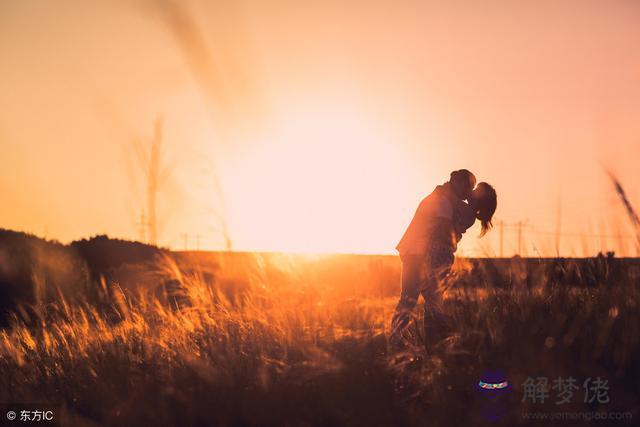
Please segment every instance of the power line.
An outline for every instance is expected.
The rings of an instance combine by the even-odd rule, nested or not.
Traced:
[[[499,222],[499,227],[520,229],[522,227],[526,227],[536,234],[555,235],[554,236],[558,235],[564,237],[581,237],[604,238],[620,238],[637,239],[638,236],[627,234],[607,234],[591,233],[569,232],[562,232],[542,230],[538,230],[532,225],[528,224],[528,220],[506,223],[502,219]]]
[[[607,238],[618,239],[622,238],[631,239],[635,239],[638,237],[631,235],[625,235],[619,234],[615,235],[609,234],[597,234],[575,233],[559,233],[548,231],[543,231],[535,230],[532,226],[532,232],[536,234],[553,235],[559,235],[565,237],[579,237],[602,238]]]
[[[542,229],[538,229],[527,221],[527,219],[513,222],[508,222],[500,219],[496,222],[499,230],[499,256],[504,258],[505,252],[505,238],[506,232],[513,231],[515,236],[512,233],[510,240],[515,243],[514,252],[522,256],[525,246],[525,242],[528,236],[539,236],[543,235],[556,237],[556,252],[559,252],[558,247],[558,243],[561,237],[571,238],[594,239],[600,239],[604,242],[605,240],[632,241],[638,241],[640,237],[635,235],[618,233],[614,234],[608,233],[584,233],[567,231],[562,233],[559,228],[553,231]],[[515,237],[515,242],[512,238]]]

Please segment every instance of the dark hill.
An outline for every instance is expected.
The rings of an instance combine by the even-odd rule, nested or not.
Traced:
[[[124,266],[142,264],[153,261],[157,255],[168,253],[168,251],[150,245],[118,239],[112,239],[104,235],[76,241],[67,246],[57,241],[49,241],[27,233],[3,229],[0,229],[0,327],[8,325],[12,311],[28,321],[40,317],[42,308],[61,294],[68,301],[83,299],[96,303],[98,299],[100,290],[96,283],[103,276],[109,284],[112,275],[116,275]]]

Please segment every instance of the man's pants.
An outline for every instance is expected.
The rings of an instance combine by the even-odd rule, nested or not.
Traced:
[[[413,317],[412,313],[417,303],[419,294],[423,294],[424,302],[424,324],[425,344],[430,346],[438,342],[445,337],[446,329],[446,323],[442,311],[442,298],[438,288],[439,283],[449,273],[453,260],[453,253],[443,251],[429,256],[421,255],[401,255],[402,265],[401,294],[392,319],[392,337],[397,338],[402,332]]]

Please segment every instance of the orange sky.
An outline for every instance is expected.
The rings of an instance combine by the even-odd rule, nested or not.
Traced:
[[[133,140],[150,138],[156,116],[164,117],[164,161],[170,173],[159,191],[160,244],[178,249],[184,246],[183,234],[189,234],[188,247],[195,248],[198,233],[201,248],[222,248],[216,213],[224,209],[234,248],[241,250],[322,251],[392,253],[418,202],[454,169],[465,167],[495,186],[500,200],[496,216],[508,223],[526,220],[521,251],[531,256],[556,254],[555,234],[560,211],[560,252],[565,255],[593,254],[602,249],[636,255],[633,238],[600,237],[633,233],[603,170],[603,164],[618,175],[634,203],[640,207],[640,48],[640,4],[634,1],[475,2],[373,1],[324,1],[109,2],[21,0],[0,2],[0,225],[66,241],[101,233],[124,238],[137,238],[136,222],[145,203],[143,180],[132,153]],[[478,240],[476,227],[464,237],[461,252],[468,255],[498,254],[499,231]],[[503,254],[510,255],[518,248],[515,228],[505,228]],[[215,188],[215,175],[221,186],[221,198]]]

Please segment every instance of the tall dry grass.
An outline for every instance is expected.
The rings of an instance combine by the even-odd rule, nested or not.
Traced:
[[[613,286],[580,287],[564,286],[545,274],[527,277],[527,269],[509,271],[516,279],[508,287],[487,283],[468,283],[482,276],[460,273],[445,294],[444,308],[449,324],[448,337],[429,353],[425,353],[418,327],[421,311],[417,308],[414,339],[403,353],[389,353],[386,344],[389,322],[397,298],[371,292],[362,299],[344,289],[351,285],[318,284],[302,272],[284,268],[279,275],[257,263],[241,282],[221,273],[214,279],[166,259],[158,266],[163,280],[176,284],[160,292],[147,289],[109,292],[111,311],[99,311],[89,301],[71,306],[62,299],[50,307],[51,314],[36,327],[17,322],[0,333],[0,402],[50,402],[66,425],[183,425],[474,425],[480,423],[474,386],[484,368],[501,367],[514,385],[508,424],[526,424],[520,414],[531,407],[520,402],[519,386],[527,376],[573,376],[579,379],[600,376],[608,378],[614,405],[638,413],[638,366],[640,343],[639,284],[633,268],[623,281]],[[574,410],[584,405],[577,401]]]

